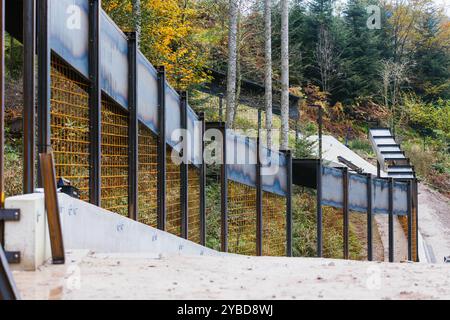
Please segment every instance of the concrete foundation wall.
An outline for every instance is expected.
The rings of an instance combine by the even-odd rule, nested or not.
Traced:
[[[65,250],[90,250],[101,253],[140,253],[171,254],[175,253],[187,255],[223,255],[223,254],[175,236],[129,219],[79,200],[70,197],[64,194],[58,194]],[[20,251],[22,255],[21,264],[12,267],[13,269],[24,270],[34,270],[51,257],[50,247],[43,194],[34,194],[14,197],[6,199],[6,208],[21,208],[21,222],[6,222],[5,233],[5,248],[9,251]]]

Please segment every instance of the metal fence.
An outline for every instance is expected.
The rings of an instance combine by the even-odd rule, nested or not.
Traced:
[[[157,155],[158,147],[157,142],[157,138],[146,126],[139,122],[139,149],[138,153],[139,157],[138,182],[138,204],[139,220],[140,222],[151,226],[157,228],[157,218],[158,214],[157,210],[158,206],[157,201],[157,169],[158,171]]]
[[[90,128],[88,83],[75,73],[69,66],[53,55],[51,62],[51,129],[52,133],[51,138],[51,144],[55,157],[55,164],[57,179],[63,177],[70,180],[80,191],[81,200],[89,200],[90,155],[90,145],[89,126]]]
[[[101,204],[103,208],[128,217],[128,192],[129,148],[128,125],[129,121],[127,111],[107,97],[103,94],[102,101],[101,144],[102,151],[101,156]]]

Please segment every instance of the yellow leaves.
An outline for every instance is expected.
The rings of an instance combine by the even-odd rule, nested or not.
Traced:
[[[191,85],[203,82],[207,79],[207,75],[203,72],[203,68],[206,64],[206,51],[195,41],[196,34],[203,31],[195,27],[193,23],[197,17],[197,12],[192,6],[191,1],[179,0],[141,0],[141,50],[153,65],[165,65],[168,79],[176,89],[185,89]],[[133,21],[131,0],[103,0],[103,7],[107,13],[111,15],[122,29],[127,29],[132,25],[129,21]]]

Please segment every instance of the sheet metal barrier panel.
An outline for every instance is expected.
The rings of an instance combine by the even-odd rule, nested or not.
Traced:
[[[231,131],[227,130],[226,135],[226,140],[227,160],[226,158],[228,179],[241,184],[256,188],[256,174],[257,152],[257,146],[256,142],[246,137],[234,134]]]
[[[328,167],[323,167],[322,172],[322,204],[328,206],[339,208],[343,208],[343,174],[341,169]],[[349,209],[356,212],[367,213],[367,177],[362,175],[354,174],[349,174]],[[389,214],[389,188],[388,181],[383,179],[372,179],[372,201],[374,214]],[[403,216],[407,215],[407,183],[395,181],[394,186],[394,215]]]
[[[288,196],[288,181],[287,162],[286,155],[280,152],[274,151],[263,147],[260,154],[261,155],[262,169],[261,167],[262,181],[262,190],[271,193],[284,197]]]
[[[158,111],[158,92],[157,73],[155,69],[148,61],[141,52],[138,51],[137,58],[138,79],[137,83],[138,97],[138,119],[141,121],[156,134],[159,134]]]
[[[85,77],[88,78],[89,74],[88,53],[89,45],[88,47],[89,5],[89,0],[49,0],[49,6],[50,10],[49,15],[50,22],[49,26],[50,38],[50,46],[53,50],[56,53],[66,61]]]

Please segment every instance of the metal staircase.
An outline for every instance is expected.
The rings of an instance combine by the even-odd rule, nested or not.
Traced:
[[[395,137],[388,128],[373,128],[369,130],[369,137],[373,149],[377,156],[379,173],[382,169],[387,175],[387,177],[391,177],[395,179],[399,179],[403,180],[408,179],[413,179],[416,177],[414,167],[410,164],[410,160],[406,156],[400,145],[396,142]]]

